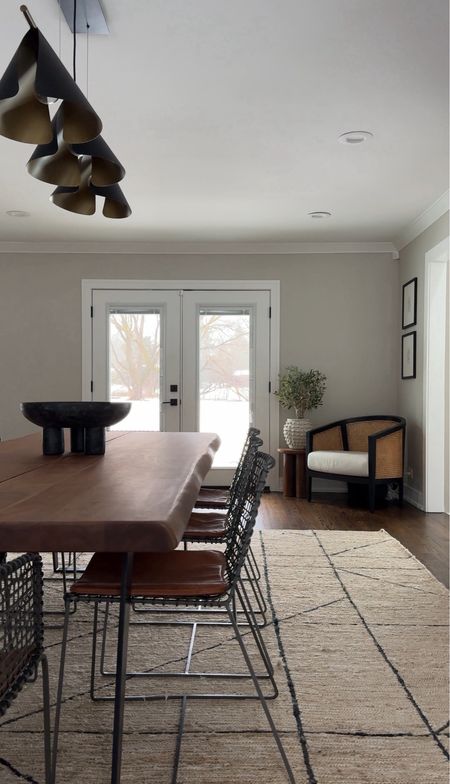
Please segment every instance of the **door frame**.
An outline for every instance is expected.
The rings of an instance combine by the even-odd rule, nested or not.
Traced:
[[[277,388],[280,364],[280,280],[152,280],[114,279],[83,279],[81,283],[82,371],[82,400],[92,400],[91,384],[93,373],[93,341],[92,330],[93,296],[94,290],[156,290],[160,289],[171,290],[198,290],[237,291],[254,290],[268,291],[270,295],[271,320],[270,339],[270,376],[268,380],[272,394],[270,394],[270,411],[269,444],[264,445],[265,449],[273,455],[276,460],[276,465],[270,476],[270,488],[276,491],[280,489],[280,485],[277,448],[279,444],[279,403],[273,392]]]
[[[424,426],[423,430],[424,464],[424,508],[426,512],[449,513],[449,498],[450,480],[448,423],[446,419],[450,405],[449,396],[450,392],[448,379],[449,343],[447,318],[448,278],[450,274],[449,249],[449,236],[425,254],[424,328],[423,414]]]

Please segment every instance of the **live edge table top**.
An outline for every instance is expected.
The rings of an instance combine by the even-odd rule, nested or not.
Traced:
[[[126,432],[113,431],[107,434],[106,454],[101,457],[67,453],[60,456],[44,456],[41,452],[42,437],[40,433],[0,443],[0,551],[20,552],[31,551],[105,551],[114,552],[165,551],[174,549],[181,540],[202,482],[211,467],[214,455],[220,444],[218,436],[212,433],[190,433]]]

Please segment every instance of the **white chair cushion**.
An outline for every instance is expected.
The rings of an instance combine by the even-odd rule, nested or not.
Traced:
[[[322,451],[318,450],[309,453],[307,462],[308,466],[311,470],[327,473],[338,474],[353,476],[368,476],[368,452],[346,451]]]

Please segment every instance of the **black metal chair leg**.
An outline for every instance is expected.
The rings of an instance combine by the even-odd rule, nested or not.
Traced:
[[[267,606],[259,584],[256,578],[252,579],[253,575],[251,574],[252,570],[251,564],[247,561],[243,567],[243,571],[247,578],[247,581],[251,587],[254,596],[256,601],[257,611],[261,614],[262,620],[259,624],[262,628],[267,625],[266,614]]]
[[[94,602],[94,607],[93,629],[92,638],[91,661],[90,689],[90,696],[91,700],[94,700],[95,682],[96,655],[97,641],[98,617],[98,602]]]
[[[274,690],[273,698],[278,697],[278,688],[274,678],[274,668],[272,663],[265,643],[255,617],[244,583],[240,579],[239,584],[240,593],[239,596],[240,602],[249,624],[249,626],[271,682]]]
[[[312,478],[311,476],[307,476],[307,481],[306,479],[307,485],[307,498],[308,502],[312,502]]]
[[[230,621],[233,627],[236,638],[238,642],[261,704],[265,714],[275,741],[284,764],[290,783],[295,784],[295,778],[285,751],[268,706],[252,664],[239,628],[236,622],[230,606],[228,610]],[[237,587],[237,592],[239,597],[240,592]]]
[[[63,686],[68,633],[70,617],[70,599],[65,599],[65,610],[63,634],[61,649],[60,667],[59,672],[56,706],[53,740],[52,761],[52,784],[55,784],[56,778],[56,768],[59,733],[60,720]]]
[[[261,578],[261,573],[257,562],[252,548],[250,545],[248,552],[248,560],[252,562],[254,572],[257,580],[259,581]]]
[[[129,599],[133,569],[133,553],[123,553],[122,560],[121,591],[119,609],[119,620],[116,665],[116,672],[113,731],[112,762],[111,784],[120,784],[121,773],[123,731],[126,681],[130,604]]]
[[[46,784],[52,784],[52,769],[51,746],[50,696],[48,665],[47,657],[43,654],[41,659],[43,686],[43,706],[44,728],[44,747],[45,769],[45,780]]]
[[[178,780],[178,772],[181,753],[181,747],[183,735],[187,703],[187,696],[181,697],[180,714],[176,746],[174,756],[174,760],[172,772],[171,784],[177,784]]]
[[[102,675],[106,675],[105,666],[105,661],[106,647],[108,624],[110,603],[108,601],[105,606],[104,617],[104,624],[102,634],[102,638],[100,658],[100,672]],[[96,626],[95,628],[94,641],[96,638]]]
[[[375,511],[376,495],[376,484],[373,482],[369,482],[369,511],[372,513],[376,512]]]

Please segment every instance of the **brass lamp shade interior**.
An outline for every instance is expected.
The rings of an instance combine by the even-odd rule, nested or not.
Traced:
[[[0,82],[0,133],[8,138],[22,142],[38,144],[49,144],[54,136],[47,101],[57,99],[62,100],[62,115],[63,137],[67,143],[82,143],[95,139],[102,131],[102,122],[98,116],[38,28],[31,28],[25,35]]]
[[[105,199],[103,210],[103,216],[115,219],[127,218],[131,213],[131,209],[119,185],[116,184],[104,187],[94,186],[91,181],[92,163],[89,156],[80,157],[81,175],[81,185],[77,188],[59,186],[51,195],[51,201],[57,206],[68,211],[83,215],[93,215],[96,210],[96,195]]]
[[[101,136],[87,143],[72,145],[72,151],[78,155],[89,155],[92,159],[92,168],[91,185],[103,187],[115,184],[122,180],[125,175],[125,169]]]
[[[126,199],[120,186],[116,184],[106,187],[98,187],[94,188],[95,192],[98,196],[104,196],[105,200],[103,210],[103,215],[108,218],[119,219],[125,218],[130,216],[132,211]]]
[[[95,212],[95,194],[90,186],[91,166],[91,160],[87,157],[80,159],[80,170],[81,178],[79,187],[67,187],[59,186],[52,194],[50,198],[55,205],[65,210],[82,215],[93,215]]]
[[[81,169],[80,160],[81,156],[90,156],[92,163],[91,181],[93,185],[104,186],[115,184],[125,176],[125,169],[101,136],[87,143],[76,145],[68,145],[63,138],[63,117],[61,107],[52,121],[53,139],[48,145],[40,145],[36,148],[27,164],[27,170],[35,178],[48,183],[65,187],[78,187],[81,182]]]

